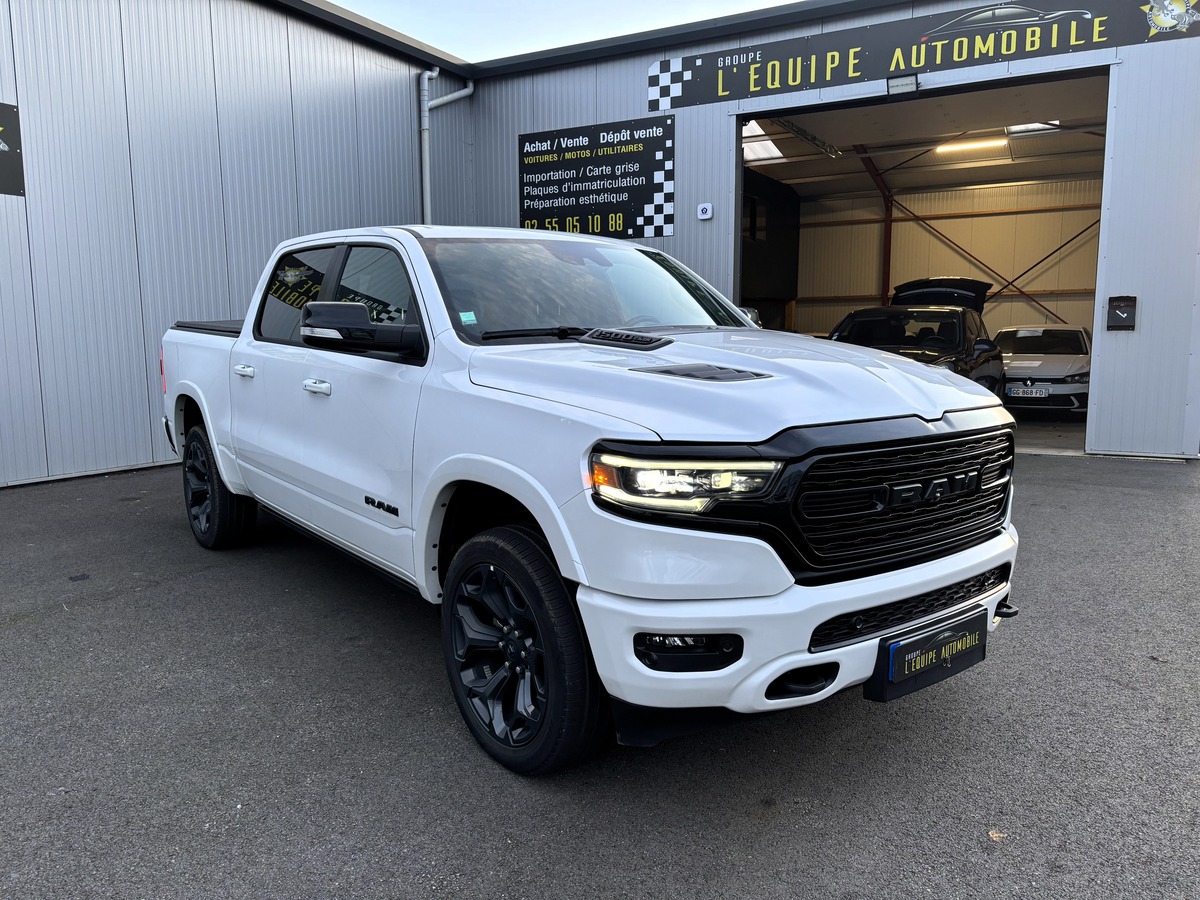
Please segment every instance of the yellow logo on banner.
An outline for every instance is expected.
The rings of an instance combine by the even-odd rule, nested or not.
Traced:
[[[1189,26],[1200,22],[1200,14],[1193,7],[1196,0],[1151,0],[1151,4],[1139,7],[1145,12],[1151,29],[1150,36],[1173,31],[1187,32]]]

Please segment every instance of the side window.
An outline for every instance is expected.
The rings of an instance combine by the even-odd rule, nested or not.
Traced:
[[[404,264],[394,252],[386,248],[363,246],[351,247],[341,277],[336,298],[340,302],[356,302],[364,304],[370,312],[372,321],[402,325],[416,323],[416,314],[412,287]]]
[[[973,346],[976,341],[987,337],[986,329],[980,317],[973,311],[969,311],[968,318],[969,346]]]
[[[303,250],[281,256],[276,262],[269,281],[258,325],[257,336],[264,340],[289,343],[300,343],[301,310],[308,302],[318,299],[324,279],[335,257],[336,247],[323,247]]]

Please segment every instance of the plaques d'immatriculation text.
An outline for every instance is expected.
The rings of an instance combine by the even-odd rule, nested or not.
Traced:
[[[520,222],[522,227],[621,238],[643,238],[673,235],[674,209],[674,117],[667,116],[519,135]]]

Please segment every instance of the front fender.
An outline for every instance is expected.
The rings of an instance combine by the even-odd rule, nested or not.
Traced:
[[[507,462],[479,455],[463,454],[445,460],[439,464],[425,483],[425,490],[415,498],[417,533],[425,535],[425,540],[414,547],[416,568],[423,595],[433,602],[440,602],[442,587],[437,567],[438,555],[437,544],[444,520],[446,506],[456,484],[464,482],[478,482],[508,494],[524,506],[533,516],[545,536],[559,570],[565,578],[578,582],[587,581],[578,554],[559,508],[546,491],[531,474]]]

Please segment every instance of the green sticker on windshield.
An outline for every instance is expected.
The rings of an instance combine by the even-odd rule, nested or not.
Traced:
[[[475,313],[471,310],[466,312],[460,312],[459,314],[462,324],[467,325],[475,325],[477,322]]]

